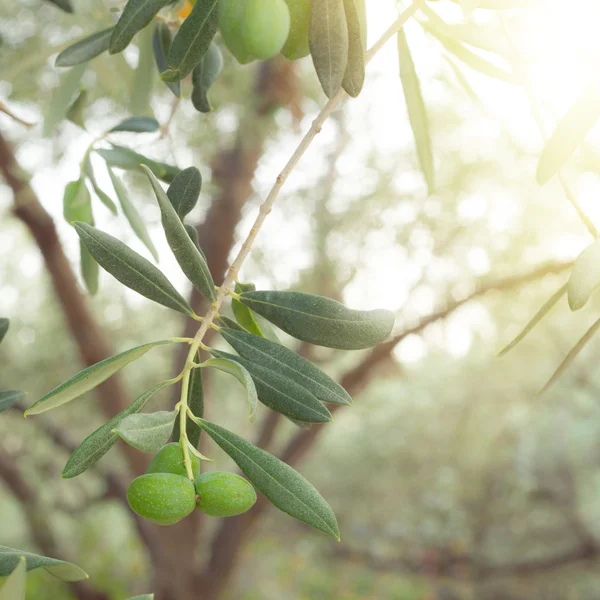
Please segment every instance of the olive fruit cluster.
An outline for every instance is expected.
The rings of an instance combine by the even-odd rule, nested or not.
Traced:
[[[195,479],[193,483],[187,476],[181,446],[177,443],[170,443],[163,447],[152,460],[145,474],[135,479],[130,485],[127,491],[127,500],[132,510],[140,516],[160,525],[170,525],[176,523],[193,512],[195,507],[208,515],[226,517],[242,514],[251,508],[257,500],[254,488],[243,478],[233,473],[216,471],[200,474],[200,460],[192,455],[192,469]]]

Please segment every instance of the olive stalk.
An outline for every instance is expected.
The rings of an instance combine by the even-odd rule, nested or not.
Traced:
[[[202,344],[203,339],[211,327],[226,296],[230,295],[240,269],[250,252],[255,240],[283,186],[328,118],[348,95],[342,88],[337,94],[326,103],[319,113],[282,170],[277,177],[269,193],[260,208],[257,217],[236,257],[230,266],[222,284],[218,289],[216,299],[206,313],[194,338],[189,351],[184,369],[181,398],[179,403],[180,419],[180,441],[182,446],[186,470],[189,478],[193,481],[193,476],[187,440],[186,426],[188,406],[187,399],[190,373],[193,366],[193,360]],[[365,54],[365,64],[369,63],[382,48],[426,2],[426,0],[416,0],[402,12],[394,22]]]

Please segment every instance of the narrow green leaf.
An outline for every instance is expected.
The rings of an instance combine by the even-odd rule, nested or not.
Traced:
[[[2,342],[8,331],[10,324],[10,322],[8,318],[0,318],[0,343]]]
[[[272,410],[297,421],[302,421],[314,423],[325,423],[331,421],[331,413],[313,394],[281,373],[250,361],[244,358],[216,350],[210,350],[215,357],[239,363],[249,372],[254,382],[258,398],[263,404]]]
[[[200,244],[198,232],[197,228],[193,226],[188,224],[184,224],[184,227],[190,238],[205,260],[206,260],[206,256]]]
[[[64,581],[70,582],[83,580],[88,578],[87,574],[75,564],[35,554],[4,546],[0,546],[0,577],[4,577],[10,574],[15,569],[22,557],[26,558],[26,567],[27,571],[42,568],[54,576]]]
[[[212,110],[212,106],[208,97],[208,92],[222,71],[223,65],[223,57],[219,48],[215,43],[211,43],[206,53],[200,62],[192,71],[192,80],[193,88],[191,97],[194,107],[200,112],[207,113]]]
[[[365,65],[363,35],[358,8],[357,0],[344,0],[344,6],[348,32],[348,61],[342,84],[343,89],[352,97],[357,97],[362,90],[365,78]]]
[[[394,322],[394,314],[385,310],[359,311],[349,309],[340,303],[331,299],[316,295],[296,292],[257,291],[241,293],[240,301],[290,335],[300,340],[327,347],[350,350],[369,348],[383,341],[390,335]]]
[[[342,85],[348,62],[349,47],[348,30],[344,7],[344,0],[311,0],[309,31],[309,45],[314,66],[321,85],[326,95],[330,98],[336,95]]]
[[[93,222],[91,202],[91,198],[83,177],[78,180],[70,182],[66,185],[63,197],[63,216],[68,223],[72,223],[75,221],[81,221],[90,224]]]
[[[317,367],[310,361],[281,345],[243,331],[234,331],[227,329],[223,329],[219,332],[223,337],[236,351],[240,356],[257,364],[275,371],[287,377],[310,392],[322,402],[344,405],[352,405],[352,399],[345,389]]]
[[[63,120],[73,99],[79,88],[80,82],[87,65],[84,63],[75,66],[71,71],[65,75],[55,93],[44,119],[43,134],[46,137],[52,134],[59,122]]]
[[[148,249],[152,255],[155,261],[158,261],[158,254],[141,217],[129,197],[127,190],[121,180],[115,174],[111,168],[107,167],[114,188],[124,214],[132,229],[137,236],[144,244]]]
[[[422,96],[420,83],[406,38],[404,30],[400,29],[397,35],[397,40],[400,75],[410,123],[415,141],[420,166],[426,181],[430,195],[435,190],[435,173],[434,160],[430,136],[429,121],[426,107]]]
[[[131,598],[127,600],[154,600],[154,594],[142,594],[144,595],[139,595]]]
[[[129,406],[84,439],[80,445],[71,455],[63,470],[62,478],[72,478],[78,476],[92,466],[106,454],[120,437],[113,431],[123,419],[142,410],[153,395],[166,386],[171,384],[171,381],[163,381],[145,392],[133,401]]]
[[[180,171],[177,167],[164,163],[155,161],[124,147],[112,143],[112,147],[108,149],[99,149],[95,150],[107,163],[108,165],[127,170],[141,170],[141,164],[146,165],[158,178],[167,183],[171,183]]]
[[[61,52],[57,57],[55,63],[55,67],[71,67],[80,64],[85,63],[101,54],[107,50],[113,29],[113,26],[79,40]]]
[[[234,376],[244,387],[246,391],[246,396],[249,407],[249,421],[254,422],[256,415],[258,400],[257,392],[251,375],[243,365],[235,361],[224,358],[212,358],[202,363],[202,367],[211,367]]]
[[[109,132],[122,132],[145,133],[154,132],[159,129],[159,123],[154,118],[142,116],[137,116],[135,117],[127,118],[109,130]]]
[[[101,266],[123,284],[149,299],[169,308],[188,315],[193,316],[193,311],[187,302],[176,290],[162,272],[146,259],[119,240],[110,235],[84,223],[74,223],[75,229],[90,253]]]
[[[198,423],[211,438],[232,458],[247,477],[272,504],[289,515],[339,540],[339,530],[333,510],[313,486],[305,478],[292,468],[272,455],[231,432],[215,424],[199,418]]]
[[[24,556],[18,560],[17,565],[7,578],[0,589],[0,600],[25,600],[26,596],[26,560]]]
[[[83,166],[83,170],[96,194],[102,203],[115,215],[117,214],[117,208],[114,202],[99,186],[97,182],[91,161],[90,156],[87,154]]]
[[[170,70],[164,72],[161,78],[168,82],[179,81],[189,74],[205,55],[216,33],[218,25],[218,18],[219,0],[197,0],[190,14],[182,24],[174,38],[168,53],[167,59]]]
[[[157,346],[173,343],[173,340],[160,340],[135,347],[99,362],[81,371],[54,389],[44,396],[25,411],[25,416],[40,414],[69,402],[90,391],[130,363],[138,359],[151,349]]]
[[[15,390],[10,390],[6,391],[0,391],[0,413],[10,408],[19,402],[24,399],[24,392]]]
[[[167,196],[173,206],[179,217],[182,221],[196,205],[201,191],[202,183],[202,179],[200,171],[194,167],[189,167],[179,172],[167,190]]]
[[[169,440],[178,411],[158,411],[153,413],[140,413],[132,414],[126,417],[113,429],[113,433],[115,433],[129,445],[143,452],[153,454],[157,453]]]
[[[165,23],[160,22],[156,24],[153,35],[153,49],[155,60],[159,73],[161,73],[168,70],[167,56],[172,42],[172,38],[169,26]],[[179,81],[175,82],[164,82],[177,98],[181,97],[181,85]]]
[[[66,119],[70,121],[85,130],[84,113],[88,103],[88,91],[82,88],[73,102],[68,109],[66,115]]]
[[[481,101],[473,89],[465,75],[460,68],[456,63],[452,57],[447,54],[444,54],[444,58],[451,68],[455,75],[458,82],[464,91],[467,95],[474,103],[479,104],[481,103]]]
[[[129,109],[131,114],[142,115],[152,115],[152,109],[150,105],[155,76],[153,53],[152,30],[148,27],[139,34],[137,43],[139,54],[138,64],[131,84],[129,99]]]
[[[217,322],[220,326],[237,331],[245,331],[236,321],[225,316],[220,316],[217,320]]]
[[[539,397],[548,390],[563,374],[596,333],[600,327],[600,319],[598,319],[588,330],[584,335],[570,351],[551,377],[538,394]]]
[[[81,240],[80,241],[80,262],[81,274],[89,294],[94,295],[97,293],[99,285],[99,265],[91,255]]]
[[[567,292],[567,284],[564,284],[543,305],[515,338],[497,354],[498,356],[502,356],[508,352],[518,344],[535,326],[557,303]]]
[[[196,368],[191,371],[187,395],[188,407],[195,416],[202,418],[204,415],[204,397],[202,369]],[[198,448],[201,432],[201,428],[188,418],[186,426],[187,437],[192,447]],[[173,441],[177,442],[180,438],[180,427],[179,418],[174,422],[173,433]],[[199,363],[200,357],[198,352],[196,359]]]
[[[538,182],[541,186],[546,183],[557,173],[583,142],[588,133],[597,122],[600,117],[600,85],[593,81],[584,91],[574,104],[562,118],[546,144],[539,159],[536,176]]]
[[[115,54],[123,51],[129,44],[136,33],[146,27],[153,19],[160,10],[172,2],[172,0],[128,0],[128,1],[111,35],[109,49],[109,54]]]
[[[581,309],[588,301],[592,293],[600,284],[600,240],[595,242],[590,246],[583,250],[576,260],[572,268],[568,283],[568,300],[571,310],[574,311]]]
[[[232,310],[236,320],[242,328],[255,335],[264,337],[262,330],[253,312],[234,297],[231,304]],[[239,294],[243,293],[245,291],[255,291],[255,286],[252,284],[242,284],[236,281],[235,288],[235,292]]]
[[[205,259],[188,235],[175,209],[160,184],[149,169],[143,166],[155,193],[161,212],[163,227],[170,247],[183,272],[199,293],[213,302],[216,298],[215,286]]]
[[[71,3],[70,0],[47,0],[65,12],[69,13],[73,13],[73,8]]]

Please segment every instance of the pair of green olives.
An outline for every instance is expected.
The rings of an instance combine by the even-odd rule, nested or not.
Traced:
[[[145,474],[135,479],[130,485],[127,491],[127,500],[132,510],[140,516],[160,525],[171,525],[191,514],[196,507],[203,512],[212,516],[227,517],[239,515],[250,509],[256,501],[255,489],[243,478],[233,473],[216,471],[200,474],[200,460],[192,454],[192,470],[196,480],[192,483],[187,476],[183,458],[183,451],[179,443],[170,443],[163,447],[152,460]]]

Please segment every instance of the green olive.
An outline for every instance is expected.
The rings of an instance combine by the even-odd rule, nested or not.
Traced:
[[[187,475],[184,463],[182,446],[179,443],[173,442],[162,447],[158,453],[154,457],[150,463],[146,473],[171,473],[186,477]],[[194,455],[190,453],[193,475],[196,476],[200,473],[200,460]]]
[[[240,64],[246,64],[253,61],[256,57],[252,56],[245,47],[241,34],[245,17],[245,3],[241,0],[221,0],[219,6],[219,26],[223,40],[226,46]]]
[[[308,56],[310,52],[308,38],[308,32],[310,17],[310,0],[286,0],[290,14],[290,31],[285,44],[282,50],[282,54],[290,60],[295,60]]]
[[[290,29],[290,13],[285,0],[245,0],[245,20],[242,35],[245,47],[250,54],[261,60],[266,60],[275,56],[280,53],[288,37]]]
[[[236,474],[228,472],[215,471],[202,474],[195,481],[195,488],[199,499],[197,505],[201,511],[211,516],[228,517],[239,515],[249,510],[256,501],[256,492],[248,481]]]
[[[127,490],[127,500],[132,510],[140,516],[160,525],[171,525],[181,520],[192,512],[196,504],[196,494],[193,483],[185,477],[171,473],[149,473],[141,476],[133,480]]]

